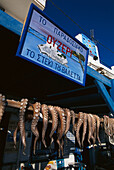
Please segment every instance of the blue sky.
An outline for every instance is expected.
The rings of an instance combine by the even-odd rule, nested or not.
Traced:
[[[94,0],[96,1],[89,0],[83,1],[85,0],[47,0],[46,5],[46,7],[44,11],[48,16],[68,33],[72,36],[75,37],[76,34],[82,33],[86,35],[86,36],[90,35],[90,30],[94,28],[94,33],[95,39],[99,41],[101,44],[97,43],[97,44],[99,51],[100,58],[106,65],[110,66],[114,65],[114,0]],[[79,25],[83,30],[82,30],[74,23],[69,19],[58,9],[54,6],[52,5],[51,1],[63,11]],[[103,47],[104,45],[106,48]]]

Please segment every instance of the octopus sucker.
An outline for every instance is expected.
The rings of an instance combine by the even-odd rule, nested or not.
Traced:
[[[65,108],[64,111],[66,115],[66,126],[64,134],[65,134],[65,136],[68,131],[70,127],[71,114],[69,109]]]
[[[24,116],[25,118],[25,113],[28,101],[28,99],[22,99],[20,105],[19,119],[19,126],[21,137],[22,143],[24,147],[24,151],[26,147],[25,133],[25,124],[24,123],[25,119]]]
[[[76,132],[75,119],[75,113],[72,109],[70,112],[71,112],[72,121],[73,129],[72,128],[73,135],[75,130]]]
[[[52,128],[49,136],[50,136],[51,139],[53,135],[57,128],[58,124],[58,117],[57,112],[54,107],[49,105],[48,107],[49,111],[50,115],[51,113],[52,121]],[[53,140],[52,138],[51,142],[51,144]]]
[[[87,115],[88,114],[84,113],[83,118],[83,127],[82,140],[82,145],[83,147],[83,143],[84,141],[87,128]]]
[[[63,109],[57,106],[54,107],[56,110],[58,114],[60,119],[60,126],[58,128],[57,134],[59,135],[57,136],[57,142],[59,146],[59,155],[60,155],[60,149],[62,151],[63,150],[63,146],[61,145],[61,140],[63,136],[65,131],[65,114],[64,114],[64,110]],[[62,152],[63,153],[63,152]]]
[[[14,146],[15,149],[16,147],[16,139],[17,133],[19,129],[19,121],[17,125],[17,126],[13,134]]]
[[[35,154],[36,143],[39,137],[39,133],[37,128],[37,124],[39,119],[41,104],[37,102],[36,103],[32,105],[33,109],[33,117],[31,125],[31,130],[32,132],[35,136],[34,144],[33,149],[33,153]]]
[[[4,113],[5,105],[5,96],[1,94],[0,95],[0,123],[1,121]]]
[[[84,113],[83,112],[79,112],[78,117],[78,121],[76,127],[76,135],[77,141],[80,147],[81,147],[80,136],[79,132],[82,124],[83,124]]]
[[[41,110],[43,117],[43,121],[42,134],[42,143],[43,143],[46,148],[47,146],[46,145],[45,138],[45,134],[47,129],[48,123],[48,106],[46,104],[42,104],[41,109]]]
[[[99,116],[95,115],[94,116],[96,120],[97,130],[96,129],[97,135],[97,139],[99,143],[100,145],[101,143],[99,136],[99,132],[100,124],[100,120]]]

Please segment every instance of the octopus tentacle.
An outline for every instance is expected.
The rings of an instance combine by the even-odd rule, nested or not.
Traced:
[[[104,129],[106,134],[111,137],[112,135],[113,137],[114,131],[114,119],[107,117],[109,116],[104,116]]]
[[[64,111],[66,115],[66,126],[64,134],[65,134],[65,136],[68,131],[70,127],[71,114],[69,109],[65,108],[67,109],[64,109]]]
[[[52,128],[49,136],[50,136],[51,139],[54,133],[57,128],[58,124],[58,117],[57,112],[54,108],[53,106],[48,106],[49,111],[52,117]],[[52,140],[53,140],[53,139],[52,138]],[[52,144],[52,141],[51,142]]]
[[[63,152],[64,142],[63,137],[61,143],[61,147],[62,157],[64,153]]]
[[[93,140],[93,146],[95,144],[96,138],[96,122],[95,117],[91,114],[90,113],[91,119],[91,124],[92,128],[91,129],[91,137]]]
[[[48,106],[45,104],[44,103],[41,107],[43,117],[43,121],[42,134],[42,141],[45,147],[48,147],[46,145],[45,138],[45,134],[47,129],[48,123]]]
[[[113,123],[114,123],[112,118],[109,118],[109,135],[110,137],[114,135],[113,134],[114,128],[113,130],[114,126]]]
[[[99,132],[100,124],[100,120],[99,116],[95,115],[94,116],[96,120],[97,128],[97,139],[100,144],[101,144],[101,142],[99,136]]]
[[[82,123],[83,125],[83,121],[84,113],[83,112],[79,112],[77,125],[76,128],[76,135],[77,141],[80,147],[81,147],[80,137],[79,133]]]
[[[108,125],[109,127],[109,117],[108,116],[104,116],[104,126],[105,132],[109,137]]]
[[[65,117],[64,110],[61,108],[57,106],[53,107],[55,108],[59,116],[60,120],[60,126],[58,128],[58,133],[57,142],[59,146],[59,156],[60,154],[60,149],[62,151],[63,150],[63,146],[61,144],[61,142],[60,142],[64,134],[65,130]],[[63,152],[62,153],[63,155]]]
[[[75,119],[75,113],[72,109],[70,112],[71,112],[72,120],[73,130],[72,128],[73,135],[75,130],[76,132]]]
[[[91,122],[91,118],[90,114],[87,115],[88,125],[89,130],[88,137],[88,142],[91,146],[90,138],[91,139],[92,134],[91,127],[92,129]]]
[[[88,114],[84,113],[83,124],[83,128],[82,141],[82,145],[83,147],[83,143],[84,141],[87,128],[87,115]]]
[[[27,105],[28,99],[22,99],[21,102],[20,106],[21,104],[20,108],[19,119],[19,126],[21,137],[22,143],[24,147],[24,151],[26,147],[25,134],[25,124],[24,123],[25,119],[24,118]]]
[[[39,118],[39,117],[41,105],[40,103],[36,102],[36,103],[32,105],[33,109],[33,117],[31,125],[31,130],[32,132],[35,136],[34,144],[33,149],[33,153],[35,154],[36,143],[39,137],[39,133],[37,127],[36,128]]]
[[[0,123],[1,121],[4,113],[5,105],[5,96],[1,94],[0,95]]]
[[[16,140],[17,132],[19,129],[19,121],[17,125],[17,126],[13,134],[14,146],[15,149],[16,147]]]

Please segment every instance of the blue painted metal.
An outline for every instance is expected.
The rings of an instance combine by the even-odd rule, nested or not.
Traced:
[[[12,17],[6,13],[1,10],[0,11],[0,25],[1,25],[13,32],[19,35],[21,35],[21,31],[22,31],[23,24]]]
[[[87,74],[95,79],[96,79],[103,83],[111,88],[112,86],[110,79],[107,78],[96,71],[88,66],[87,69]]]
[[[111,80],[112,86],[112,87],[110,91],[110,94],[113,101],[114,103],[114,79]]]
[[[114,113],[114,102],[108,92],[104,84],[98,80],[95,80],[95,82],[97,86],[99,91],[106,103],[112,113]]]

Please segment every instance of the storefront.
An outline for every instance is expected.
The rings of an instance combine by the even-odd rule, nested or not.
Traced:
[[[75,160],[71,161],[81,161],[81,157],[84,157],[82,162],[86,164],[88,169],[95,169],[95,167],[104,167],[100,164],[104,164],[105,159],[108,161],[109,165],[106,164],[104,168],[108,168],[106,167],[109,166],[113,169],[114,152],[113,145],[109,143],[109,141],[103,130],[102,125],[100,129],[100,133],[101,143],[105,145],[101,147],[96,146],[96,149],[92,148],[88,148],[88,144],[86,140],[84,144],[85,145],[84,152],[76,149],[79,147],[75,141],[75,136],[72,132],[72,123],[71,123],[69,132],[67,135],[67,143],[64,144],[64,157],[58,157],[58,147],[57,143],[53,142],[50,147],[50,142],[49,134],[51,127],[51,121],[49,122],[45,139],[48,146],[46,150],[39,137],[39,142],[36,155],[33,154],[33,150],[34,136],[31,130],[31,125],[33,110],[29,105],[28,110],[25,116],[26,142],[26,149],[25,151],[26,155],[23,155],[23,149],[19,131],[17,134],[17,142],[16,149],[14,148],[13,135],[16,127],[19,120],[19,114],[20,102],[22,98],[27,98],[30,103],[40,102],[42,104],[50,105],[54,106],[58,106],[62,108],[67,108],[74,111],[77,117],[76,120],[77,120],[79,112],[89,113],[97,115],[101,118],[105,115],[111,116],[110,113],[114,114],[114,79],[110,79],[100,74],[88,66],[87,67],[87,72],[85,86],[83,86],[79,83],[73,81],[51,71],[17,56],[16,57],[17,48],[18,50],[19,41],[23,24],[0,9],[0,54],[1,52],[0,63],[1,63],[0,70],[1,75],[0,92],[1,94],[5,95],[6,101],[5,111],[0,124],[0,166],[3,170],[8,169],[15,169],[20,167],[21,163],[23,163],[26,165],[32,164],[35,169],[43,169],[49,161],[54,160],[59,160],[56,162],[58,167],[63,165],[65,168],[65,159],[68,159],[71,155],[75,155]],[[39,129],[42,129],[42,118],[41,116],[38,125],[38,129],[40,133],[40,136],[43,136]],[[56,140],[58,134],[54,133],[54,141]],[[103,124],[103,119],[101,119],[101,125]],[[74,159],[74,156],[69,162]],[[50,38],[49,41],[50,44]]]

